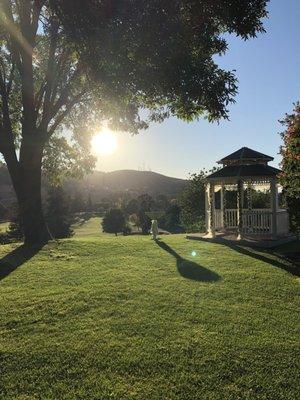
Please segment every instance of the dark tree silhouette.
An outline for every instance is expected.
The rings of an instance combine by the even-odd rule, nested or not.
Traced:
[[[51,235],[55,238],[65,238],[70,237],[74,234],[71,228],[72,220],[69,211],[69,207],[68,202],[62,187],[50,187],[48,195],[47,203],[46,218],[47,225]]]
[[[102,224],[103,231],[107,233],[113,233],[117,236],[118,233],[123,232],[126,228],[126,221],[123,213],[122,210],[118,209],[110,209],[106,214],[103,219]]]

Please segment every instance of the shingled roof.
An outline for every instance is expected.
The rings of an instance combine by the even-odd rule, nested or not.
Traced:
[[[279,169],[272,167],[268,165],[258,164],[254,164],[250,165],[233,165],[227,166],[215,172],[207,177],[207,179],[222,178],[231,178],[236,177],[234,178],[247,177],[268,177],[277,176],[281,172]]]
[[[272,161],[274,158],[262,153],[258,152],[247,147],[243,147],[238,150],[221,159],[221,160],[217,162],[223,164],[229,161],[257,160]]]

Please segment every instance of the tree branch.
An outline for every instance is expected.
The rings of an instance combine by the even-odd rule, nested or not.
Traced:
[[[49,137],[54,133],[57,128],[62,122],[64,119],[70,112],[76,103],[78,103],[83,95],[85,94],[85,91],[83,90],[78,94],[70,101],[66,104],[66,106],[65,110],[60,113],[48,131],[48,135]]]
[[[48,61],[46,76],[46,82],[44,99],[42,117],[43,124],[46,126],[49,119],[50,111],[50,101],[52,92],[53,82],[53,72],[55,64],[55,54],[57,47],[58,37],[58,33],[59,25],[57,19],[52,19],[50,29],[50,41]]]

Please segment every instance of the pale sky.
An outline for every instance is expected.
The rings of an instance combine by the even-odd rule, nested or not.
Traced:
[[[222,121],[218,124],[210,124],[203,120],[191,123],[185,123],[174,118],[168,120],[161,124],[152,124],[149,129],[134,137],[124,133],[117,133],[118,147],[114,154],[103,156],[98,160],[97,169],[104,171],[123,169],[148,169],[170,176],[185,178],[191,173],[213,166],[217,160],[241,147],[246,146],[275,157],[274,166],[278,166],[280,159],[278,153],[281,140],[278,132],[282,131],[282,127],[278,122],[286,112],[290,112],[295,101],[300,100],[300,0],[271,0],[269,7],[269,18],[265,24],[267,32],[255,39],[245,42],[235,37],[229,37],[229,52],[219,61],[221,66],[230,70],[235,69],[239,82],[239,93],[236,97],[236,104],[230,107],[230,121]]]

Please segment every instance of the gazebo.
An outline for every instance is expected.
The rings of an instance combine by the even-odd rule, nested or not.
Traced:
[[[280,209],[278,205],[278,196],[279,186],[277,176],[281,171],[267,164],[274,158],[246,147],[244,147],[218,161],[223,167],[207,177],[206,182],[205,196],[206,226],[207,232],[206,237],[211,238],[215,237],[216,232],[229,233],[236,233],[238,240],[250,236],[275,239],[289,234],[289,223],[288,214],[285,209]],[[265,192],[269,197],[269,203],[268,208],[252,208],[252,194],[255,189],[259,189]],[[228,191],[236,191],[236,207],[231,205],[228,209],[227,201]],[[216,207],[216,200],[218,200],[218,207]]]

